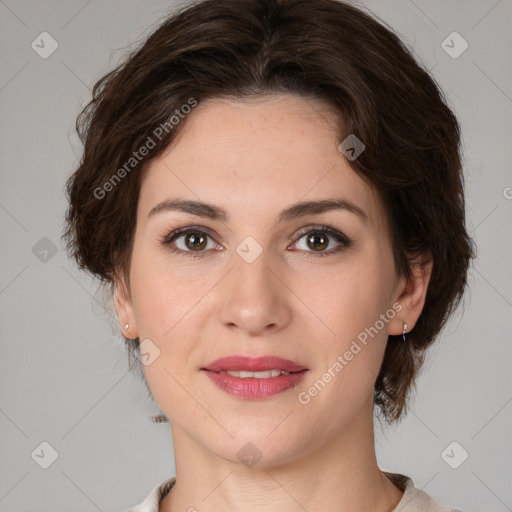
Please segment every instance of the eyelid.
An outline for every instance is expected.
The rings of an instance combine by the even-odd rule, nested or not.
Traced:
[[[186,233],[190,231],[196,231],[201,233],[205,233],[212,237],[216,236],[211,229],[204,226],[194,225],[188,225],[175,229],[171,231],[171,232],[164,236],[162,242],[170,241],[175,238],[179,235]]]
[[[329,234],[333,237],[338,238],[342,241],[348,245],[350,245],[353,241],[347,237],[344,233],[336,229],[326,225],[314,225],[312,226],[306,227],[298,231],[294,236],[300,238],[306,234],[313,232],[323,232]],[[292,237],[291,241],[295,240]]]
[[[190,232],[196,232],[203,233],[209,236],[217,245],[221,245],[215,240],[216,236],[211,229],[204,226],[192,225],[188,225],[174,229],[160,240],[161,244],[168,248],[173,252],[186,256],[187,255],[194,257],[198,257],[202,254],[206,255],[207,251],[185,251],[171,246],[172,242],[184,235]]]

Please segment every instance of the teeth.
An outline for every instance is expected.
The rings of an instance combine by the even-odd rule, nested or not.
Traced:
[[[226,373],[230,375],[235,377],[246,378],[260,378],[260,379],[280,376],[281,375],[288,375],[290,372],[274,369],[271,370],[254,372],[248,371],[222,371],[219,373]]]

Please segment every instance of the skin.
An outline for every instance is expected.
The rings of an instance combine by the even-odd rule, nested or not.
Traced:
[[[290,94],[240,101],[214,99],[200,104],[186,117],[184,128],[165,154],[152,161],[141,188],[128,285],[122,276],[116,285],[115,304],[121,326],[128,322],[127,338],[150,339],[161,355],[143,369],[156,401],[170,420],[174,444],[177,482],[160,506],[160,511],[245,511],[391,511],[404,495],[379,469],[375,458],[373,420],[373,390],[389,334],[402,334],[404,322],[412,330],[422,310],[432,266],[429,254],[418,258],[414,276],[409,280],[396,274],[385,211],[375,191],[357,176],[337,146],[335,117],[322,102]],[[254,356],[275,355],[298,362],[310,370],[299,386],[263,400],[249,400],[231,396],[214,385],[200,368],[221,357],[236,354]],[[306,391],[343,355],[360,332],[371,326],[397,302],[402,308],[306,406],[298,401],[299,392]],[[330,211],[278,223],[279,212],[297,202],[337,197],[351,201],[367,214],[367,221],[348,211]],[[173,210],[147,217],[152,208],[166,199],[178,198],[205,201],[227,210],[230,219],[225,222]],[[202,253],[194,252],[194,242],[183,236],[172,245],[187,252],[182,257],[160,243],[172,230],[187,226],[209,228],[212,234]],[[318,225],[327,225],[353,240],[352,245],[322,258],[318,252],[329,252],[341,244],[327,233],[329,245],[317,250],[305,235]],[[264,252],[249,264],[235,250],[248,235],[255,239]],[[256,466],[246,467],[236,453],[250,441],[262,455]]]

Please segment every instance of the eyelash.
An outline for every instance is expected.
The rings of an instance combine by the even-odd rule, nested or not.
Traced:
[[[315,233],[324,233],[329,235],[341,244],[333,250],[319,252],[309,251],[304,251],[308,256],[313,258],[330,256],[350,247],[353,241],[338,231],[328,226],[322,225],[313,226],[301,231],[297,234],[297,239],[296,243],[305,235]],[[161,244],[168,248],[172,252],[186,258],[190,257],[193,258],[203,257],[206,251],[197,251],[199,252],[181,250],[171,246],[172,242],[189,233],[196,233],[205,234],[213,239],[211,232],[207,228],[201,227],[188,226],[174,230],[161,240]]]

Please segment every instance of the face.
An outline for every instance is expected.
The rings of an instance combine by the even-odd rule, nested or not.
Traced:
[[[173,425],[197,445],[226,460],[239,462],[241,449],[251,442],[259,450],[260,464],[291,461],[368,423],[371,413],[374,382],[379,371],[388,335],[402,333],[401,310],[405,281],[396,275],[385,211],[374,190],[357,176],[337,146],[335,118],[322,103],[291,94],[241,102],[215,99],[200,104],[187,116],[183,131],[166,153],[151,163],[141,189],[130,272],[130,293],[115,298],[119,317],[130,323],[129,338],[139,336],[150,363],[144,366],[146,378],[156,400]],[[255,358],[274,356],[296,363],[294,369],[279,361],[263,361],[263,366],[244,365],[245,370],[288,369],[291,374],[242,376],[221,373],[211,364],[221,358],[240,355]],[[195,207],[180,210],[169,203],[177,200],[206,203],[214,209]],[[339,208],[308,207],[291,209],[299,203],[313,203],[329,200]],[[241,362],[227,361],[231,369]]]

